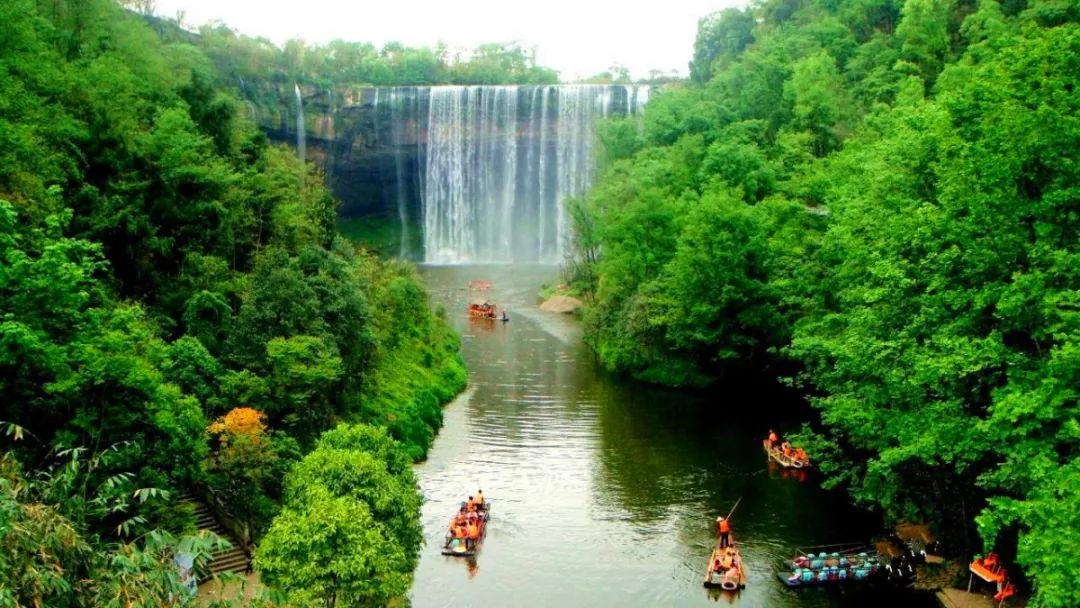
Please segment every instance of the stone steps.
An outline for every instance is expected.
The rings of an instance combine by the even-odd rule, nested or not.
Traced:
[[[246,573],[248,561],[242,546],[216,519],[205,503],[192,496],[184,496],[180,501],[193,504],[196,527],[199,531],[207,530],[226,540],[232,544],[232,548],[212,553],[209,563],[209,571],[215,575],[226,572],[230,572],[242,575]]]

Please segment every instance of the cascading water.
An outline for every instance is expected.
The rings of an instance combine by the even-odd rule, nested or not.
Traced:
[[[376,142],[385,160],[379,164],[386,195],[401,225],[400,251],[405,258],[412,251],[409,225],[422,227],[423,261],[430,263],[523,262],[560,263],[568,245],[569,224],[563,201],[583,194],[594,178],[593,147],[595,122],[600,118],[639,115],[648,95],[648,86],[552,85],[546,86],[475,86],[401,87],[378,90],[373,92]]]
[[[408,256],[410,238],[409,231],[409,217],[407,203],[407,195],[405,173],[405,154],[401,144],[405,139],[405,133],[407,125],[404,119],[402,94],[400,89],[394,88],[389,91],[389,99],[392,136],[395,143],[394,158],[394,184],[395,204],[400,225],[399,256],[403,258]]]
[[[306,129],[303,114],[303,101],[301,92],[297,83],[294,87],[296,102],[296,119],[297,141],[297,153],[302,165],[306,160]]]

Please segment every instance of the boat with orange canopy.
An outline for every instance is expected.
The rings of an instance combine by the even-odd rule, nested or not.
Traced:
[[[470,302],[468,310],[470,317],[477,318],[495,320],[497,315],[497,307],[490,300],[484,299],[477,299]]]

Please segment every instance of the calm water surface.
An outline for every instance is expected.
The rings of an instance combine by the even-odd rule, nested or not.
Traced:
[[[927,599],[818,590],[788,591],[775,577],[775,561],[790,556],[796,546],[869,539],[878,529],[876,519],[848,505],[842,494],[821,491],[814,476],[802,480],[769,470],[759,439],[774,421],[769,411],[791,397],[775,390],[721,389],[703,398],[647,387],[601,372],[573,317],[539,312],[535,299],[540,283],[557,278],[552,267],[426,267],[424,271],[434,302],[443,306],[463,337],[463,353],[470,371],[470,389],[445,409],[445,423],[426,461],[416,467],[426,501],[423,511],[426,541],[410,597],[413,606],[703,606],[718,603],[752,607],[827,606],[928,606]],[[716,515],[725,513],[742,497],[732,523],[750,573],[747,588],[737,595],[705,590],[701,585]],[[493,515],[485,542],[475,561],[440,555],[446,524],[460,501],[480,487],[493,503]],[[510,310],[509,324],[471,320],[464,314],[470,295],[465,287],[472,278],[492,280],[491,299]]]

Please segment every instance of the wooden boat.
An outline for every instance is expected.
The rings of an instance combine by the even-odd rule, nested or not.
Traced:
[[[496,318],[497,308],[493,303],[485,299],[478,299],[471,302],[468,309],[470,317],[494,320]]]
[[[880,555],[864,545],[836,545],[831,553],[820,552],[816,553],[800,550],[795,558],[785,562],[785,567],[776,575],[787,587],[834,586],[843,586],[860,583],[890,585],[901,587],[910,586],[914,580],[914,568],[907,557],[889,559],[885,556]]]
[[[745,586],[746,580],[746,569],[741,555],[733,538],[729,537],[730,543],[728,547],[722,548],[718,545],[714,547],[707,565],[704,581],[704,586],[708,588],[717,588],[729,591],[737,591]],[[718,559],[725,569],[718,574],[714,569],[714,565]]]
[[[809,468],[811,464],[808,458],[802,460],[792,457],[786,456],[783,452],[781,448],[777,447],[770,448],[768,440],[766,439],[762,441],[764,450],[770,459],[775,461],[783,467],[792,468]]]
[[[451,536],[450,532],[447,532],[445,544],[441,552],[445,556],[468,557],[475,556],[478,552],[486,534],[487,527],[487,523],[490,518],[491,501],[485,501],[484,507],[480,512],[479,533],[479,537],[473,547],[470,549],[464,539],[456,539]]]
[[[492,282],[488,280],[471,280],[468,285],[469,290],[485,291],[491,289],[492,285]]]

